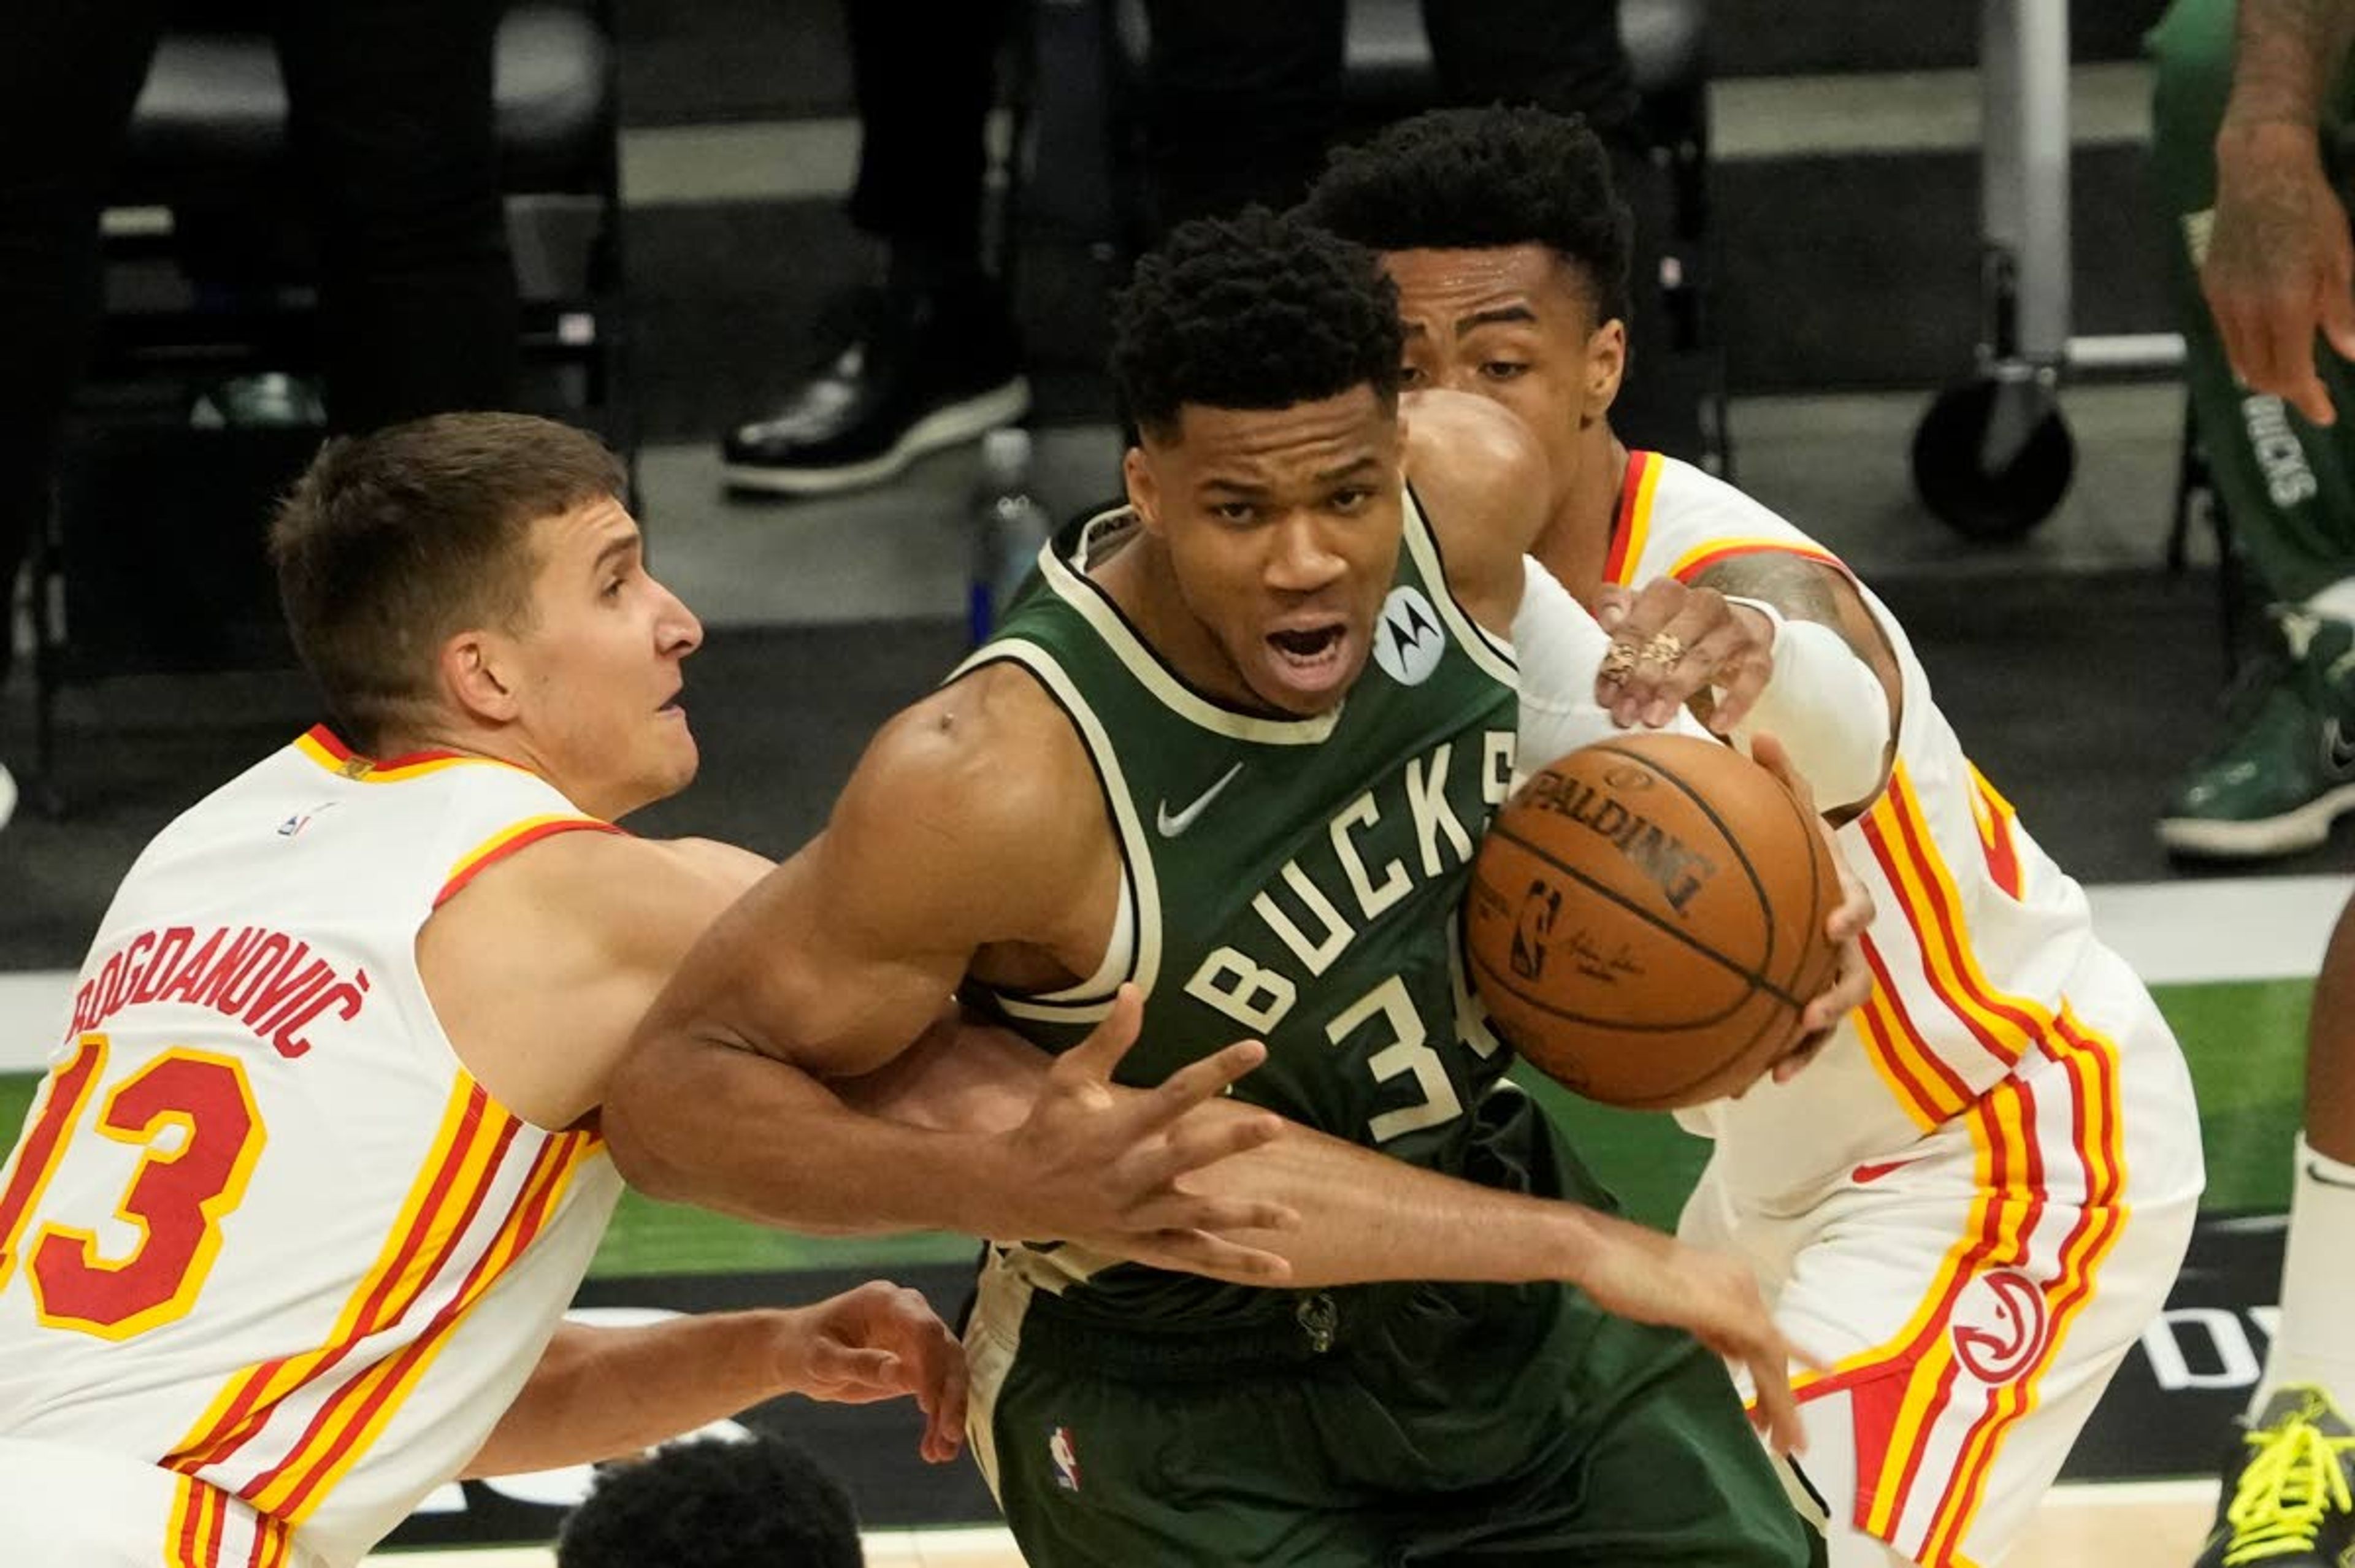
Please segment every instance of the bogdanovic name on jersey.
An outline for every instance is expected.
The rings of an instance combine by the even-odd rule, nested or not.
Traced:
[[[239,1018],[255,1036],[288,1060],[302,1057],[314,1047],[305,1031],[331,1014],[345,1023],[358,1019],[372,985],[364,966],[342,965],[303,940],[266,927],[248,924],[240,927],[215,926],[197,943],[197,927],[184,925],[141,931],[117,949],[75,995],[71,1035],[98,1029],[128,1007],[179,1005],[210,1009],[225,1017]]]
[[[1273,1031],[1295,1008],[1300,983],[1323,976],[1364,929],[1408,897],[1418,886],[1470,862],[1486,820],[1465,824],[1447,799],[1448,776],[1457,759],[1452,741],[1408,760],[1395,778],[1359,795],[1328,820],[1324,838],[1330,850],[1288,858],[1251,901],[1250,908],[1298,968],[1292,974],[1282,956],[1254,955],[1228,944],[1212,950],[1183,987],[1186,993],[1252,1031]],[[1514,766],[1516,733],[1488,730],[1482,736],[1481,799],[1490,813],[1506,799]],[[1415,856],[1388,859],[1378,868],[1369,868],[1357,840],[1364,830],[1401,812],[1412,822]]]

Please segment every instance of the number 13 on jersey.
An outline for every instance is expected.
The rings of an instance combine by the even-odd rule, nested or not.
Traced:
[[[96,1135],[140,1149],[139,1157],[113,1206],[115,1218],[139,1233],[124,1256],[108,1257],[92,1225],[103,1217],[96,1212],[44,1214],[43,1200],[105,1076],[111,1038],[94,1031],[81,1036],[72,1055],[52,1072],[0,1193],[0,1293],[9,1288],[21,1264],[42,1323],[119,1340],[176,1319],[190,1311],[219,1249],[222,1220],[239,1206],[266,1136],[243,1065],[227,1055],[186,1048],[167,1049],[112,1086],[88,1121]],[[85,1195],[61,1195],[59,1207],[97,1208]]]

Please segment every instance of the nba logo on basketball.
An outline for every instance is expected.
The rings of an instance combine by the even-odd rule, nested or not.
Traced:
[[[1079,1465],[1071,1435],[1068,1427],[1057,1426],[1050,1430],[1048,1444],[1050,1456],[1057,1469],[1056,1482],[1060,1488],[1076,1492],[1081,1485]]]
[[[1533,980],[1541,977],[1546,955],[1546,948],[1561,903],[1561,893],[1542,881],[1532,881],[1526,894],[1510,944],[1508,964],[1516,976]]]
[[[1978,1275],[1965,1287],[1954,1308],[1950,1326],[1957,1360],[1974,1377],[1989,1385],[2011,1382],[2039,1360],[2048,1336],[2049,1322],[2043,1292],[2034,1281],[2017,1270],[1999,1270]]]

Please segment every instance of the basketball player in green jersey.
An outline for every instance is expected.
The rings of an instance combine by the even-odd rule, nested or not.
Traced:
[[[1779,1435],[1786,1345],[1758,1319],[1754,1283],[1720,1258],[1623,1222],[1531,1103],[1500,1080],[1508,1062],[1465,988],[1455,917],[1478,834],[1512,773],[1518,711],[1509,650],[1544,475],[1527,432],[1504,411],[1444,395],[1399,414],[1396,300],[1367,251],[1257,212],[1182,228],[1143,265],[1121,309],[1114,373],[1138,439],[1124,463],[1129,504],[1065,532],[1006,625],[943,689],[890,722],[858,764],[824,835],[720,920],[649,1016],[603,1123],[624,1172],[645,1189],[752,1215],[789,1213],[801,1185],[828,1179],[826,1078],[877,1070],[952,988],[1051,1051],[1143,997],[1143,1038],[1121,1070],[1135,1083],[1253,1032],[1269,1056],[1234,1092],[1299,1125],[1225,1166],[1302,1217],[1297,1228],[1248,1237],[1286,1259],[1285,1288],[1179,1278],[1081,1244],[991,1247],[970,1332],[975,1451],[1031,1563],[1668,1563],[1730,1567],[1805,1563],[1807,1543],[1710,1346],[1753,1368]],[[1815,1024],[1859,999],[1845,980]]]

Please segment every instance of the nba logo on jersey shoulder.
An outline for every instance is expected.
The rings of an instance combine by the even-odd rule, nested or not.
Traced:
[[[1428,679],[1439,665],[1446,646],[1446,637],[1431,603],[1416,586],[1402,584],[1391,590],[1380,614],[1374,635],[1373,656],[1380,668],[1401,686],[1414,687]]]
[[[316,816],[334,808],[336,802],[323,802],[307,811],[291,816],[279,825],[277,831],[278,836],[290,838],[300,834]]]
[[[1059,1425],[1050,1429],[1048,1443],[1049,1455],[1057,1470],[1056,1482],[1060,1488],[1076,1492],[1081,1487],[1079,1464],[1071,1434],[1069,1427]]]

